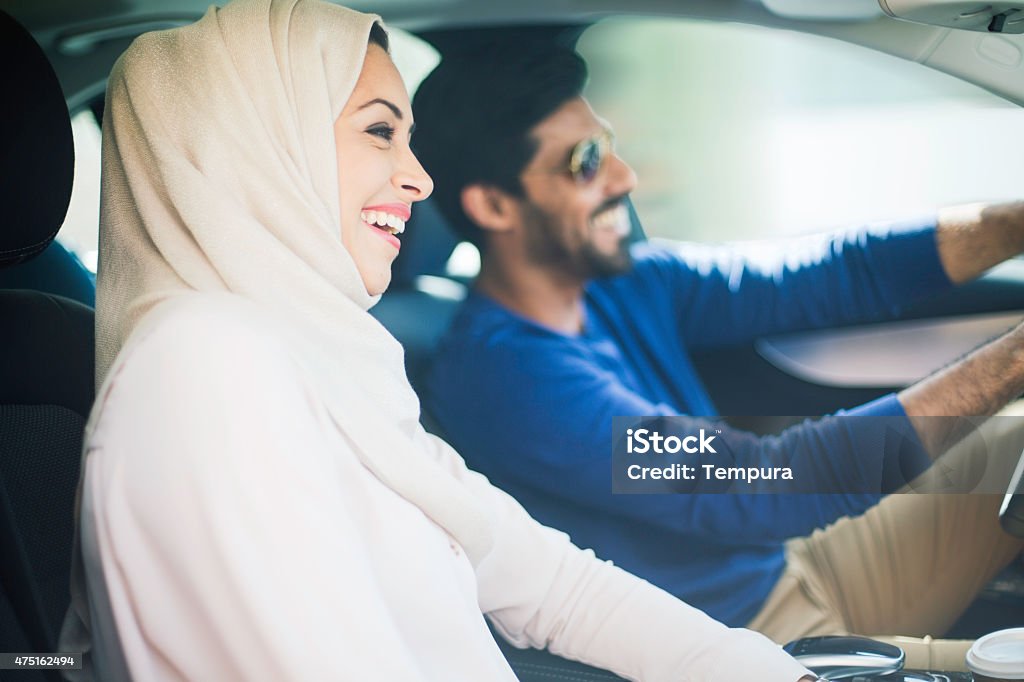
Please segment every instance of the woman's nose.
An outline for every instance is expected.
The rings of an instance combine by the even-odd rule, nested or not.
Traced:
[[[410,149],[401,166],[396,173],[393,180],[398,189],[414,202],[426,199],[433,191],[434,184],[432,180]]]

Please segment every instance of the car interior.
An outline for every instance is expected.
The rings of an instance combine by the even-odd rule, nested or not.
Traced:
[[[4,215],[0,228],[0,652],[55,652],[68,597],[74,507],[83,432],[94,394],[94,276],[69,249],[55,240],[70,202],[75,161],[69,112],[101,111],[105,77],[118,54],[141,32],[189,23],[204,12],[206,1],[36,2],[29,0],[0,0],[0,77],[6,102],[0,122],[0,190]],[[1024,24],[1024,10],[999,1],[965,19],[959,3],[855,0],[823,4],[798,0],[692,0],[667,10],[662,2],[470,2],[437,7],[427,0],[363,0],[344,4],[380,14],[391,24],[425,39],[446,59],[457,59],[463,46],[499,36],[512,39],[575,41],[584,29],[610,14],[673,14],[710,21],[740,22],[843,40],[915,61],[978,85],[1016,105],[1024,105]],[[939,299],[914,304],[895,321],[770,338],[699,355],[695,360],[716,404],[736,425],[763,433],[777,431],[803,415],[822,415],[897,390],[1024,317],[1024,263],[1017,260]],[[452,273],[448,264],[459,242],[430,201],[418,207],[406,230],[389,291],[371,312],[404,344],[409,377],[416,388],[440,338],[471,283],[471,277]],[[990,585],[948,635],[967,638],[1024,623],[1024,559],[1020,559]],[[617,676],[539,651],[521,651],[499,642],[521,680],[617,680]],[[0,672],[3,680],[59,680],[57,671]],[[634,240],[646,239],[637,210],[631,206]],[[767,414],[761,396],[767,391],[777,396]],[[937,679],[888,676],[877,679]],[[933,341],[923,353],[922,338]]]
[[[60,85],[50,63],[29,33],[6,14],[0,14],[0,52],[5,63],[20,66],[4,69],[3,88],[18,105],[5,107],[2,164],[5,219],[0,242],[0,260],[9,284],[0,289],[0,316],[3,320],[0,348],[3,360],[0,378],[0,525],[0,640],[9,651],[55,651],[60,624],[67,607],[75,491],[77,484],[82,435],[93,397],[93,313],[92,306],[32,285],[36,273],[26,271],[33,259],[51,260],[45,254],[62,223],[70,197],[74,159],[70,122]],[[35,671],[26,673],[22,679],[57,679]],[[59,280],[60,265],[52,269],[55,281]]]

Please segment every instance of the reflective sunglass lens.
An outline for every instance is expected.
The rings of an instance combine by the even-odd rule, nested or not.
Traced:
[[[578,174],[579,179],[585,182],[589,182],[596,177],[603,161],[603,155],[600,143],[596,140],[588,140],[581,153]]]

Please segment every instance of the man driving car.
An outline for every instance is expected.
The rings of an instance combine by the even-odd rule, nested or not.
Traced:
[[[437,205],[460,234],[480,247],[481,272],[442,344],[427,381],[424,404],[469,464],[518,498],[537,519],[569,532],[574,540],[729,624],[753,627],[782,643],[809,634],[926,635],[943,633],[990,578],[1021,551],[1021,543],[998,530],[996,494],[884,495],[908,484],[951,446],[950,436],[928,427],[930,417],[994,414],[1024,391],[1024,328],[1017,328],[919,384],[830,418],[799,424],[777,438],[732,437],[732,456],[751,463],[772,447],[802,462],[828,462],[829,483],[853,478],[865,467],[888,473],[879,490],[815,495],[612,495],[610,442],[613,416],[691,416],[695,428],[717,412],[691,361],[692,351],[729,345],[772,333],[884,318],[924,295],[939,293],[1024,250],[1024,204],[956,207],[928,219],[841,233],[772,268],[757,268],[735,254],[696,248],[678,253],[628,243],[630,221],[626,199],[638,181],[634,172],[615,152],[612,132],[581,95],[587,72],[581,57],[564,48],[530,50],[492,45],[443,63],[422,83],[414,101],[417,154],[435,180]],[[955,668],[962,665],[965,644],[927,641],[909,646],[909,665]],[[858,427],[856,417],[884,418],[905,425],[905,448],[885,448],[874,430]],[[1020,452],[1021,434],[1009,424],[1000,437],[1006,450]]]

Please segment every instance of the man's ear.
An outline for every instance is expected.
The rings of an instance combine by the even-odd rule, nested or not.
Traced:
[[[477,184],[471,184],[463,188],[460,197],[463,210],[469,218],[483,229],[496,232],[504,232],[514,226],[518,221],[517,203],[512,196],[500,189],[489,185]]]

